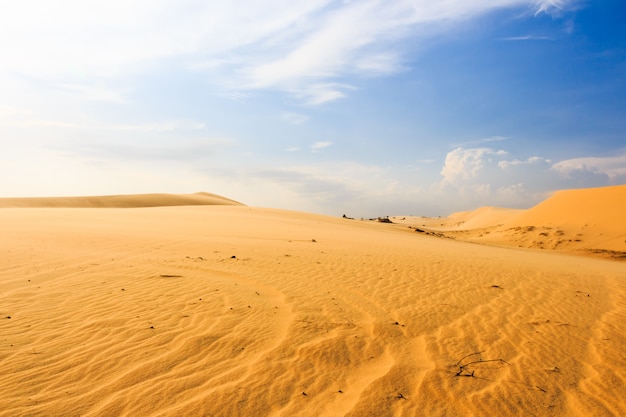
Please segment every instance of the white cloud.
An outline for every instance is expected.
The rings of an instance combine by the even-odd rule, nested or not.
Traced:
[[[524,36],[520,36],[508,37],[500,38],[500,40],[505,41],[546,41],[554,40],[554,38],[549,37],[545,36],[533,35],[522,35]]]
[[[202,130],[206,127],[204,123],[188,120],[174,120],[165,122],[133,125],[113,125],[106,128],[113,130],[121,130],[143,132],[167,132],[185,130]]]
[[[533,156],[525,160],[513,160],[509,161],[507,160],[503,160],[498,162],[498,166],[504,170],[508,169],[508,168],[517,166],[528,165],[539,164],[544,162],[551,163],[550,159],[545,159],[537,156]]]
[[[311,118],[307,115],[297,113],[289,112],[283,112],[281,115],[282,120],[290,124],[297,125],[299,125],[305,123]]]
[[[340,83],[321,83],[319,84],[313,84],[294,89],[290,89],[290,91],[294,96],[302,98],[306,104],[315,106],[340,99],[346,97],[345,91],[356,89],[353,86]]]
[[[120,91],[113,90],[107,87],[103,81],[99,80],[92,85],[76,84],[59,84],[58,87],[63,90],[71,94],[75,94],[79,96],[84,100],[89,101],[101,101],[117,103],[121,103],[125,101],[123,97],[124,93]]]
[[[615,184],[622,183],[626,183],[626,153],[620,155],[608,157],[594,157],[578,158],[561,161],[553,165],[552,169],[567,178],[571,178],[583,176],[606,176],[611,184]]]
[[[67,122],[60,120],[39,119],[35,117],[29,112],[20,112],[4,113],[0,110],[0,126],[20,127],[24,128],[41,127],[45,127],[71,129],[84,129],[105,131],[109,130],[114,131],[147,132],[199,131],[205,129],[206,125],[204,123],[191,120],[173,120],[155,123],[120,125],[116,124],[93,124],[84,123],[80,124]],[[7,114],[13,117],[6,117]]]
[[[24,0],[3,3],[0,19],[0,68],[8,74],[26,75],[34,80],[54,80],[92,99],[120,100],[119,94],[92,82],[103,83],[106,78],[132,73],[140,73],[160,61],[176,62],[180,68],[204,72],[235,100],[245,99],[245,92],[260,89],[276,89],[303,97],[306,103],[317,105],[342,98],[351,87],[342,86],[341,80],[348,75],[383,76],[404,70],[404,54],[415,44],[439,33],[452,22],[458,22],[502,8],[526,8],[542,13],[568,9],[573,0],[467,0],[425,1],[399,0],[391,2],[381,0],[353,1],[313,0],[294,2],[290,0],[243,0],[236,2],[208,2],[197,0],[115,0],[86,2],[78,0]],[[77,79],[84,79],[84,84],[76,83]]]
[[[507,152],[500,150],[495,150],[488,148],[473,148],[469,149],[457,148],[447,154],[441,174],[444,178],[444,183],[454,184],[462,181],[466,181],[475,178],[486,168],[492,165],[493,157],[505,155]]]
[[[314,151],[318,151],[325,148],[329,147],[333,145],[333,142],[329,141],[320,141],[313,143],[311,146],[311,150]]]
[[[252,95],[248,93],[244,93],[237,91],[225,91],[218,94],[221,97],[234,101],[241,103],[245,103],[248,99],[252,97]]]
[[[488,143],[504,141],[511,139],[510,137],[506,136],[501,136],[497,135],[495,136],[487,137],[474,140],[467,141],[460,144],[453,145],[453,146],[458,147],[464,147],[478,145]]]
[[[447,154],[441,173],[443,178],[437,185],[435,191],[441,198],[448,199],[451,206],[457,206],[459,210],[473,208],[485,205],[495,205],[513,207],[527,207],[542,200],[548,192],[561,189],[602,186],[626,183],[626,154],[607,157],[589,157],[564,160],[555,163],[551,160],[540,156],[533,156],[526,159],[513,158],[509,152],[487,148],[456,148]]]
[[[535,14],[538,15],[542,13],[550,14],[554,12],[558,12],[564,9],[569,2],[565,0],[536,0],[536,10]]]
[[[288,166],[277,168],[252,169],[244,174],[240,181],[259,191],[250,194],[249,204],[274,207],[278,204],[275,198],[283,198],[280,203],[293,209],[337,215],[345,214],[356,217],[367,217],[410,213],[421,214],[425,212],[434,214],[439,212],[430,208],[435,205],[427,200],[427,195],[422,188],[397,178],[410,178],[407,172],[401,169],[356,163],[355,162],[324,163],[313,165]],[[232,181],[233,175],[229,171],[221,174]],[[242,186],[238,183],[234,186],[238,189]],[[417,213],[418,206],[423,211]]]

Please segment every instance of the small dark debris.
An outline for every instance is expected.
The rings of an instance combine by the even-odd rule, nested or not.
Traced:
[[[338,390],[338,393],[343,393],[343,391],[342,390]]]
[[[491,285],[491,288],[503,289],[501,286],[497,285]]]
[[[395,321],[397,322],[394,322],[395,325],[399,325],[399,322]]]
[[[303,397],[304,396],[307,396],[307,393],[306,392],[302,392]]]
[[[236,259],[236,257],[237,256],[233,255],[232,254],[231,259]]]
[[[427,233],[423,230],[418,228],[415,228],[415,231],[421,233]]]
[[[8,319],[11,319],[11,316],[7,316],[4,318]]]
[[[316,239],[312,239],[311,241],[312,243],[316,243],[317,242]]]
[[[125,291],[124,287],[123,289],[122,287],[121,291]]]
[[[150,326],[150,329],[155,329],[154,326]]]
[[[163,274],[161,274],[160,277],[165,278],[175,278],[182,277],[182,275]]]

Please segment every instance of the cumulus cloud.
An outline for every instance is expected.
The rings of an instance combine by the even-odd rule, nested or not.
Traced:
[[[448,153],[441,171],[442,179],[437,185],[437,192],[443,197],[458,196],[459,200],[450,202],[463,209],[484,205],[497,205],[515,207],[519,206],[526,207],[543,199],[549,192],[560,189],[611,185],[626,183],[626,154],[607,157],[590,157],[571,159],[554,162],[550,159],[539,156],[532,156],[525,159],[514,158],[508,151],[487,148],[456,148]]]
[[[585,177],[590,178],[597,178],[598,176],[606,179],[607,184],[615,184],[626,183],[626,153],[620,155],[607,157],[592,157],[569,159],[555,163],[552,167],[553,170],[567,179],[571,179],[576,178],[580,179]]]
[[[445,159],[444,165],[441,171],[441,175],[445,178],[442,180],[446,183],[453,184],[473,179],[492,167],[494,159],[494,157],[500,157],[507,154],[501,150],[495,150],[488,148],[476,148],[466,149],[459,147],[448,153]]]

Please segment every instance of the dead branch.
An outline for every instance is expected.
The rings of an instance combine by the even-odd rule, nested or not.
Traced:
[[[478,355],[483,352],[476,352],[465,356],[458,361],[455,365],[459,367],[459,371],[454,376],[473,377],[475,370],[467,368],[473,365],[484,363],[497,362],[501,364],[509,364],[505,360],[501,358],[497,359],[482,359],[474,360],[469,362],[463,363],[464,360],[472,356]]]

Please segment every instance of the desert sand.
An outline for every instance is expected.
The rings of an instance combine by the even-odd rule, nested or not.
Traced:
[[[564,252],[626,260],[626,185],[607,187],[558,191],[541,203],[527,210],[511,209],[492,207],[482,207],[470,212],[455,213],[445,218],[432,218],[397,216],[391,218],[392,222],[420,229],[425,232],[456,239],[501,246],[511,246],[527,248],[548,249]]]
[[[483,209],[439,219],[393,217],[394,224],[353,220],[273,209],[249,207],[211,195],[204,205],[187,205],[184,196],[146,195],[115,202],[108,198],[15,201],[0,200],[0,364],[0,416],[509,416],[626,416],[626,263],[615,257],[578,256],[587,248],[624,252],[624,186],[604,189],[563,191],[530,210]],[[426,223],[431,229],[416,233],[416,229]],[[574,201],[585,201],[589,205],[572,207]],[[534,243],[541,237],[544,249]]]

